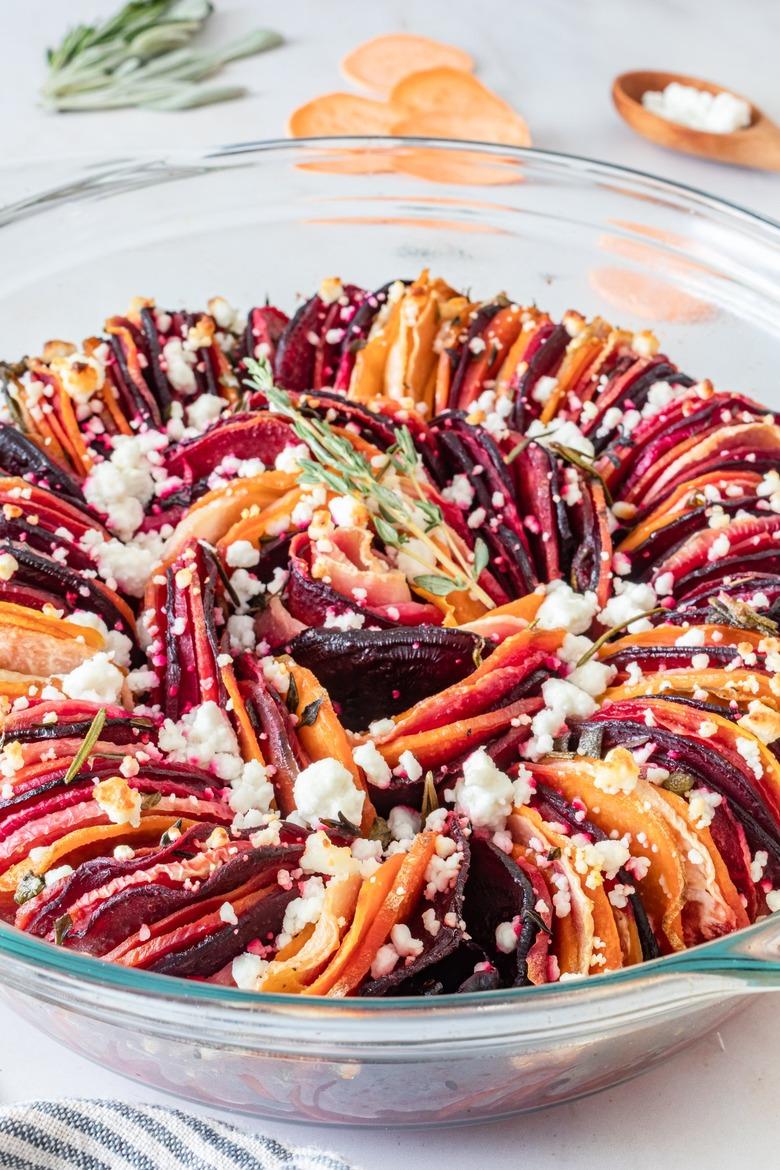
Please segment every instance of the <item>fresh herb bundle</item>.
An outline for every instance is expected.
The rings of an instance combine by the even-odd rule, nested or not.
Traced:
[[[311,456],[300,460],[299,483],[325,485],[338,494],[357,498],[367,503],[375,531],[385,546],[405,551],[406,556],[419,561],[422,568],[430,568],[431,557],[436,561],[436,571],[423,573],[413,578],[411,582],[423,591],[443,597],[454,591],[467,591],[491,609],[495,603],[477,582],[490,557],[484,541],[478,537],[472,555],[465,551],[452,539],[439,506],[426,496],[420,480],[419,457],[408,427],[395,428],[393,446],[388,449],[382,466],[376,468],[348,441],[323,420],[305,415],[292,401],[288,394],[274,385],[268,360],[248,359],[249,385],[265,394],[271,407],[291,420],[296,436],[308,446]],[[421,541],[432,556],[424,560],[409,546],[412,541]],[[397,473],[391,487],[383,481],[391,470]]]
[[[246,90],[237,86],[209,86],[198,84],[230,61],[270,49],[282,43],[279,33],[262,28],[218,49],[190,49],[189,42],[203,29],[214,10],[209,0],[130,0],[113,17],[96,25],[79,25],[68,32],[58,47],[47,51],[49,73],[41,92],[46,105],[56,111],[101,110],[132,106],[160,110],[180,110],[243,96]]]

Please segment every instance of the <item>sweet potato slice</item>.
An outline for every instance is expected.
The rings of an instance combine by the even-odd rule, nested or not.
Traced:
[[[525,147],[531,145],[531,136],[526,122],[521,116],[508,109],[505,113],[487,111],[470,115],[463,115],[443,109],[415,113],[401,119],[393,125],[392,132],[395,136],[442,138],[493,143]]]
[[[610,761],[589,760],[584,757],[576,760],[557,760],[554,766],[539,766],[534,770],[544,775],[545,783],[556,789],[570,801],[579,800],[585,804],[589,818],[605,832],[630,835],[632,855],[646,857],[649,863],[646,873],[637,882],[643,901],[656,928],[662,930],[671,950],[684,950],[681,914],[685,899],[684,873],[680,857],[671,835],[661,820],[645,808],[643,801],[631,793],[605,791],[596,781],[605,782],[598,774]]]
[[[348,924],[352,921],[359,892],[361,888],[361,878],[355,874],[329,883],[326,893],[322,913],[316,925],[300,947],[280,953],[267,970],[260,987],[263,992],[274,992],[299,993],[318,976],[338,949]]]
[[[474,62],[469,53],[460,48],[418,35],[405,33],[395,33],[382,35],[362,43],[344,57],[340,65],[343,76],[352,83],[378,93],[388,94],[401,79],[416,71],[445,67],[467,72],[474,71]]]
[[[334,92],[317,97],[294,110],[288,121],[288,133],[293,138],[314,137],[329,137],[345,135],[373,135],[390,134],[393,123],[397,120],[397,114],[389,105],[349,93]]]
[[[447,66],[422,70],[403,77],[393,88],[390,95],[390,105],[396,112],[396,120],[432,112],[441,115],[471,117],[493,117],[512,116],[513,112],[510,106],[470,74]]]

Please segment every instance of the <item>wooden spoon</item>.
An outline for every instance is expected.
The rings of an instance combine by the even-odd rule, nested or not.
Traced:
[[[621,117],[637,132],[659,145],[687,153],[709,158],[719,162],[772,171],[780,171],[780,128],[750,102],[751,122],[748,127],[729,133],[716,133],[698,130],[670,121],[646,109],[642,104],[642,96],[647,90],[661,91],[673,81],[715,94],[724,91],[724,87],[688,76],[658,71],[633,71],[617,76],[612,87],[613,101]]]

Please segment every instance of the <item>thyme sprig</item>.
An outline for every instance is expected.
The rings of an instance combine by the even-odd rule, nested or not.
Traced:
[[[270,49],[281,43],[281,35],[262,28],[218,49],[192,49],[189,42],[201,32],[215,9],[208,0],[130,0],[103,23],[76,26],[68,31],[58,47],[47,51],[48,75],[41,92],[46,105],[56,110],[98,110],[133,106],[161,110],[179,110],[243,96],[246,88],[235,86],[206,86],[198,83],[217,72],[227,62]]]
[[[63,779],[63,783],[67,785],[75,779],[81,768],[87,761],[100,736],[106,721],[107,714],[106,709],[101,708],[95,715],[86,734]]]
[[[491,609],[495,604],[477,581],[488,561],[489,553],[484,541],[479,537],[471,554],[460,546],[444,521],[440,507],[426,495],[420,476],[420,458],[408,427],[395,427],[393,443],[376,466],[323,419],[304,414],[287,393],[274,385],[270,363],[265,359],[247,359],[248,386],[264,393],[272,409],[290,419],[296,436],[308,447],[311,457],[299,460],[299,484],[326,485],[335,493],[356,498],[368,506],[376,533],[385,546],[401,551],[425,571],[410,579],[418,588],[438,596],[445,596],[454,591],[465,591]],[[430,555],[421,556],[411,541],[422,542]]]

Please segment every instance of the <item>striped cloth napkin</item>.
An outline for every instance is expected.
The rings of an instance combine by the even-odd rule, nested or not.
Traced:
[[[312,1148],[289,1147],[271,1138],[246,1133],[234,1126],[163,1106],[130,1104],[116,1100],[64,1100],[26,1102],[0,1109],[0,1166],[21,1170],[205,1170],[356,1170],[337,1156]]]

